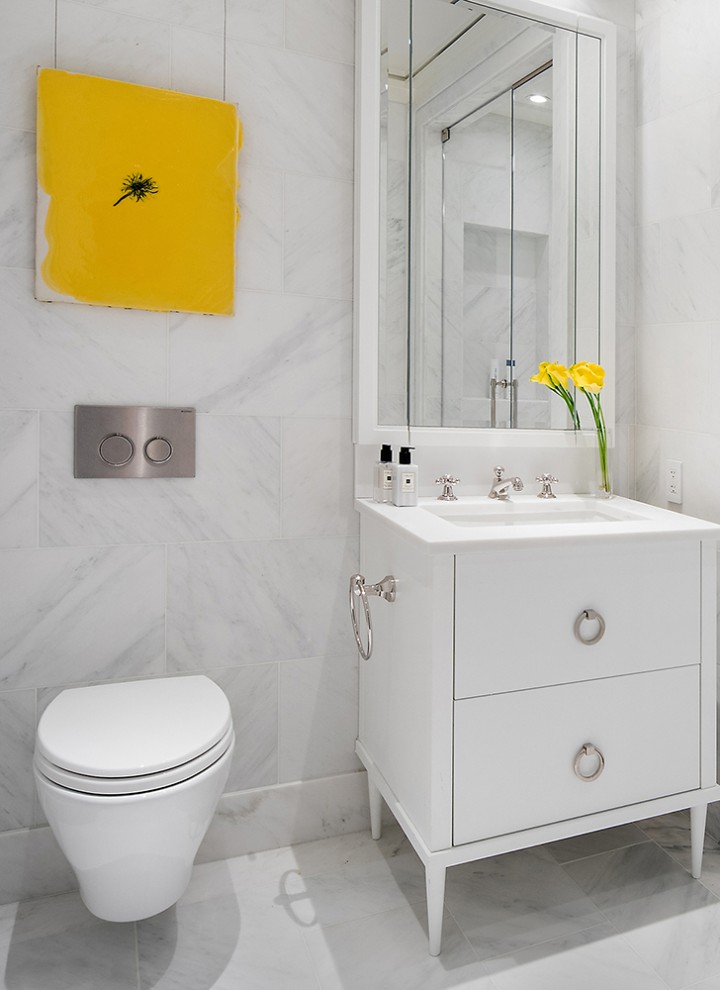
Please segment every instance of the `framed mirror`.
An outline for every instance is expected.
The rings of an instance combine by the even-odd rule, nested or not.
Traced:
[[[541,361],[602,363],[608,373],[602,401],[609,424],[613,420],[614,292],[614,186],[615,32],[609,23],[527,0],[488,5],[462,0],[358,0],[356,280],[356,439],[360,442],[429,438],[446,443],[548,445],[573,444],[574,437],[564,404],[547,389],[529,381]]]

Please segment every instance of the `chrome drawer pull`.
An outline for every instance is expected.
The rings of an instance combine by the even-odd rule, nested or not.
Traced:
[[[605,762],[602,752],[592,744],[588,743],[583,745],[575,757],[574,766],[574,771],[577,777],[582,781],[589,782],[597,779],[603,771],[605,766]],[[598,762],[596,768],[592,773],[588,774],[583,773],[581,769],[581,761],[587,757],[596,757]]]
[[[606,626],[604,619],[598,612],[593,609],[585,609],[577,617],[574,624],[574,635],[579,642],[585,645],[592,645],[596,643],[603,637]],[[599,625],[598,631],[593,637],[587,638],[583,637],[581,630],[583,622],[587,620],[590,621],[596,621]]]

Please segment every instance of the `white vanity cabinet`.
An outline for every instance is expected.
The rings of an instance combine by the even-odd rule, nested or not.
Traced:
[[[716,778],[715,678],[716,552],[718,527],[652,508],[617,499],[613,506],[627,506],[631,518],[596,526],[580,524],[518,527],[441,527],[434,516],[424,535],[423,507],[408,509],[361,503],[361,570],[369,582],[391,573],[397,581],[393,604],[370,598],[374,645],[370,660],[361,663],[358,754],[368,771],[373,835],[379,837],[382,794],[426,866],[430,952],[439,953],[445,871],[448,866],[690,807],[694,875],[699,875],[707,802],[720,799]]]

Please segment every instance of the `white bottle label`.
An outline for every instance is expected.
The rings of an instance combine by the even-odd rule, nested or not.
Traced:
[[[401,472],[401,491],[405,493],[415,493],[415,472]]]
[[[382,486],[385,491],[392,492],[393,482],[393,475],[391,470],[384,470],[383,475]]]

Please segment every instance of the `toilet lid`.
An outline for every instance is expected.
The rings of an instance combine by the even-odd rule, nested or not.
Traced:
[[[223,691],[206,676],[195,675],[185,677],[161,678],[64,690],[52,701],[41,717],[38,727],[36,750],[46,761],[68,771],[93,777],[119,778],[159,772],[187,763],[217,744],[227,733],[232,724],[229,702]]]

